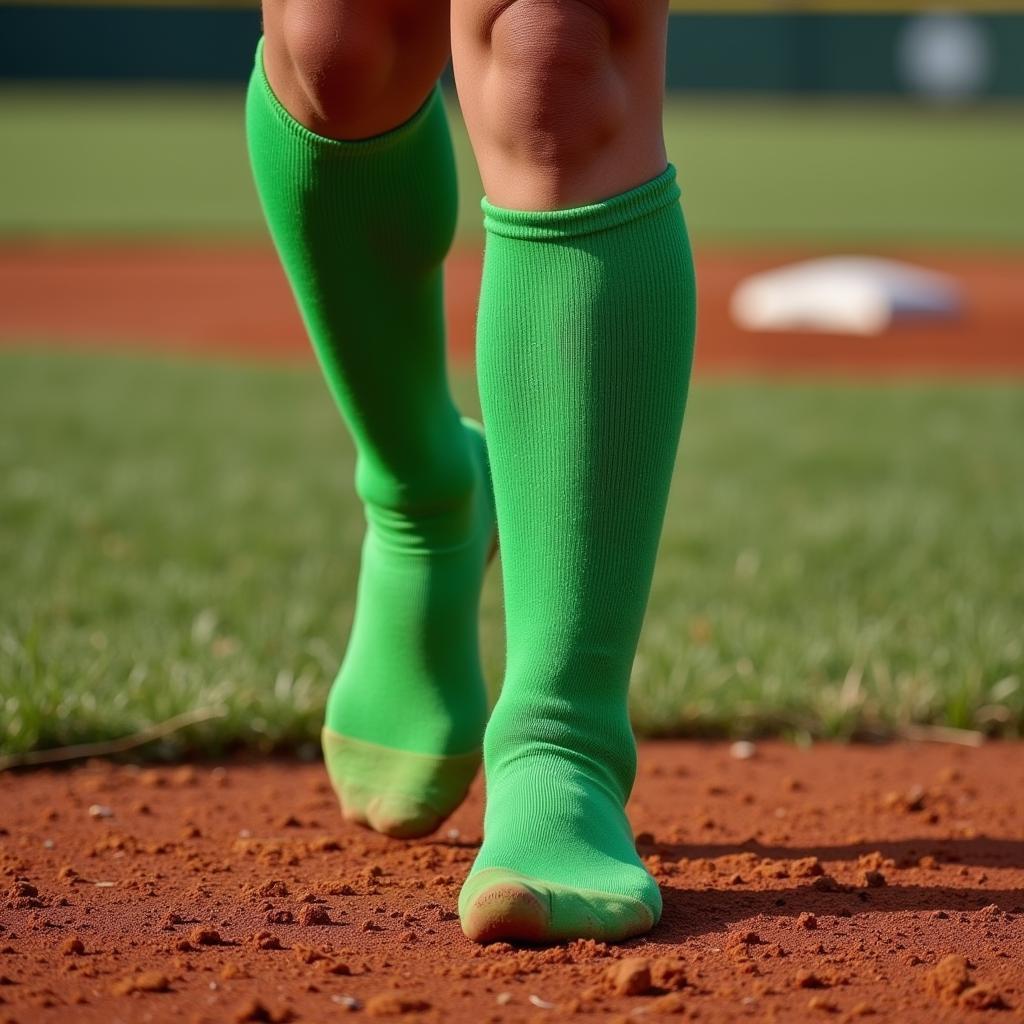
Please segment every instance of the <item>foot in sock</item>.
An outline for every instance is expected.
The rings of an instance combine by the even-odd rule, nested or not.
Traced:
[[[638,858],[624,810],[634,780],[636,755],[627,708],[629,677],[646,605],[686,397],[694,328],[694,278],[672,167],[656,178],[609,200],[562,211],[503,210],[485,201],[487,240],[478,322],[478,369],[502,544],[508,656],[503,691],[486,730],[484,748],[487,800],[483,844],[459,899],[464,933],[478,941],[620,940],[645,932],[658,921],[662,905],[657,886]]]
[[[604,766],[563,747],[527,740],[521,729],[529,729],[535,712],[528,711],[517,726],[503,707],[487,730],[487,806],[484,843],[459,899],[460,916],[466,936],[480,942],[498,941],[547,942],[589,938],[614,942],[647,932],[659,920],[662,899],[656,883],[640,862],[623,808],[624,796],[618,782]],[[627,726],[625,743],[632,748]]]
[[[479,595],[486,566],[495,544],[494,513],[485,443],[479,426],[464,420],[477,468],[474,490],[463,508],[418,521],[368,514],[355,618],[344,662],[329,696],[323,738],[326,765],[346,818],[395,837],[407,838],[429,834],[461,803],[481,761],[480,747],[487,715],[487,695],[479,663],[477,621]]]

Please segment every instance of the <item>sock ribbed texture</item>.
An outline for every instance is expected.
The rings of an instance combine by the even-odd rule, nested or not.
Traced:
[[[452,240],[456,211],[455,167],[440,90],[403,126],[368,140],[340,141],[319,137],[295,121],[273,95],[263,68],[261,43],[247,97],[247,131],[253,172],[269,228],[330,389],[357,448],[356,488],[365,505],[367,522],[355,618],[344,663],[329,696],[324,737],[327,763],[347,816],[394,835],[429,832],[460,801],[476,769],[487,706],[477,649],[477,609],[481,582],[494,531],[486,453],[479,427],[459,419],[446,379],[442,263]]]
[[[695,282],[673,167],[656,179],[605,202],[566,211],[532,213],[502,210],[484,202],[487,243],[479,319],[478,360],[480,389],[490,444],[504,573],[508,654],[505,684],[484,738],[487,799],[483,845],[459,901],[463,928],[476,939],[622,938],[648,930],[660,917],[660,893],[636,854],[624,807],[635,776],[635,747],[627,712],[628,681],[649,590],[687,393],[695,324]]]

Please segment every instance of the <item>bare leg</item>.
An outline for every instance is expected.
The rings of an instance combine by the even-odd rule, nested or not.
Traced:
[[[270,86],[284,107],[298,122],[318,134],[332,138],[353,140],[374,136],[405,122],[420,108],[436,82],[449,57],[449,3],[444,0],[263,0],[264,61]]]
[[[543,210],[577,206],[614,195],[654,177],[666,167],[662,130],[667,0],[454,0],[452,11],[452,44],[459,95],[488,198],[495,205],[514,209]]]

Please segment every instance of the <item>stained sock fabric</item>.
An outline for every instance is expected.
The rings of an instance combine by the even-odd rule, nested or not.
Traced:
[[[472,939],[495,940],[621,939],[648,930],[660,917],[661,894],[638,858],[624,808],[635,776],[636,752],[627,711],[628,680],[649,591],[687,393],[695,326],[695,282],[673,167],[658,178],[604,202],[558,212],[513,212],[484,203],[487,238],[478,332],[479,384],[490,445],[504,575],[508,654],[505,683],[485,736],[486,807],[484,841],[459,900],[463,928]]]
[[[329,697],[324,734],[325,756],[346,816],[393,835],[416,835],[432,830],[462,798],[477,767],[487,705],[477,652],[477,608],[482,577],[494,530],[487,453],[479,427],[459,418],[446,379],[442,265],[453,235],[456,212],[455,166],[442,98],[438,89],[409,121],[380,136],[360,141],[339,141],[318,136],[295,121],[274,96],[264,72],[261,43],[247,97],[247,131],[253,173],[269,228],[329,387],[357,449],[356,489],[364,504],[367,523],[355,617],[344,662]]]

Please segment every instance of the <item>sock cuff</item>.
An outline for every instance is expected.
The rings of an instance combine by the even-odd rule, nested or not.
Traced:
[[[541,241],[572,239],[605,231],[633,222],[677,203],[681,194],[676,179],[676,168],[670,163],[660,175],[641,185],[606,200],[570,209],[550,211],[524,211],[499,208],[484,198],[482,204],[485,228],[489,233],[515,239]]]
[[[367,154],[383,152],[400,145],[434,115],[436,108],[443,103],[442,91],[438,82],[421,107],[406,121],[383,133],[362,139],[342,140],[319,135],[297,121],[284,107],[274,92],[267,78],[263,56],[265,39],[261,37],[257,45],[252,81],[263,97],[269,110],[284,129],[304,143],[328,151],[334,150],[348,154]]]

